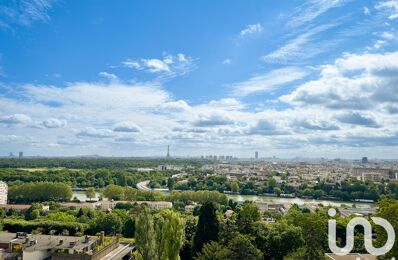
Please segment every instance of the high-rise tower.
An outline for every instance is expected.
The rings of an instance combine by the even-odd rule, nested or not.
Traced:
[[[165,157],[170,158],[170,154],[169,145],[167,147],[167,156]]]

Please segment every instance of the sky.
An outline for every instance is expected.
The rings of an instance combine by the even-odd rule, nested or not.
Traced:
[[[398,0],[356,1],[352,0],[262,1],[184,1],[180,0],[158,1],[121,1],[2,0],[0,4],[0,157],[21,151],[27,156],[68,156],[91,155],[114,156],[165,156],[169,144],[171,156],[230,155],[240,157],[253,157],[256,150],[260,157],[312,157],[343,158],[398,158]]]

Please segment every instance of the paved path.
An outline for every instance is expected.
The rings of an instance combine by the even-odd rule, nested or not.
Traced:
[[[143,181],[136,184],[137,189],[142,190],[150,191],[152,190],[151,188],[146,185],[148,185],[150,181],[148,180],[144,181]]]
[[[157,191],[165,193],[169,192],[169,190],[167,189],[161,188],[157,188],[153,189],[149,187],[148,186],[148,185],[150,181],[151,180],[147,180],[136,184],[137,189],[141,190],[150,191]]]
[[[108,254],[101,258],[101,260],[119,260],[121,259],[130,252],[133,248],[130,244],[119,244],[119,245],[116,249],[112,251]]]

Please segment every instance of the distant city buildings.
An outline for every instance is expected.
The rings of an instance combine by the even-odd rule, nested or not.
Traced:
[[[258,151],[256,151],[255,154],[255,159],[257,160],[259,158],[258,155]]]
[[[394,181],[396,178],[396,172],[390,169],[380,168],[353,168],[352,170],[352,174],[356,177],[362,181],[370,181],[379,182],[383,180],[393,179]]]
[[[23,158],[23,152],[19,152],[19,158]]]
[[[216,156],[218,155],[201,155],[200,157],[201,159],[214,160],[219,160],[221,161],[228,160],[226,161],[233,160],[233,156],[228,156],[222,155]]]
[[[367,164],[368,162],[368,157],[362,157],[362,162],[363,164]]]
[[[6,205],[7,203],[8,189],[8,185],[4,182],[0,181],[0,205]]]
[[[166,157],[169,158],[170,158],[170,148],[168,144],[167,149],[167,153]]]

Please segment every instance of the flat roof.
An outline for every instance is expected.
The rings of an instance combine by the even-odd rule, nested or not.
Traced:
[[[26,238],[17,238],[16,233],[0,232],[0,243],[8,243],[23,244],[25,252],[26,251],[44,250],[51,249],[55,250],[60,249],[72,249],[77,251],[81,251],[88,246],[88,253],[90,253],[90,246],[99,239],[95,237],[90,237],[86,243],[86,237],[63,236],[55,235],[38,235],[28,234]],[[35,241],[35,243],[31,245],[26,240],[31,241]],[[73,243],[71,246],[71,242]]]

